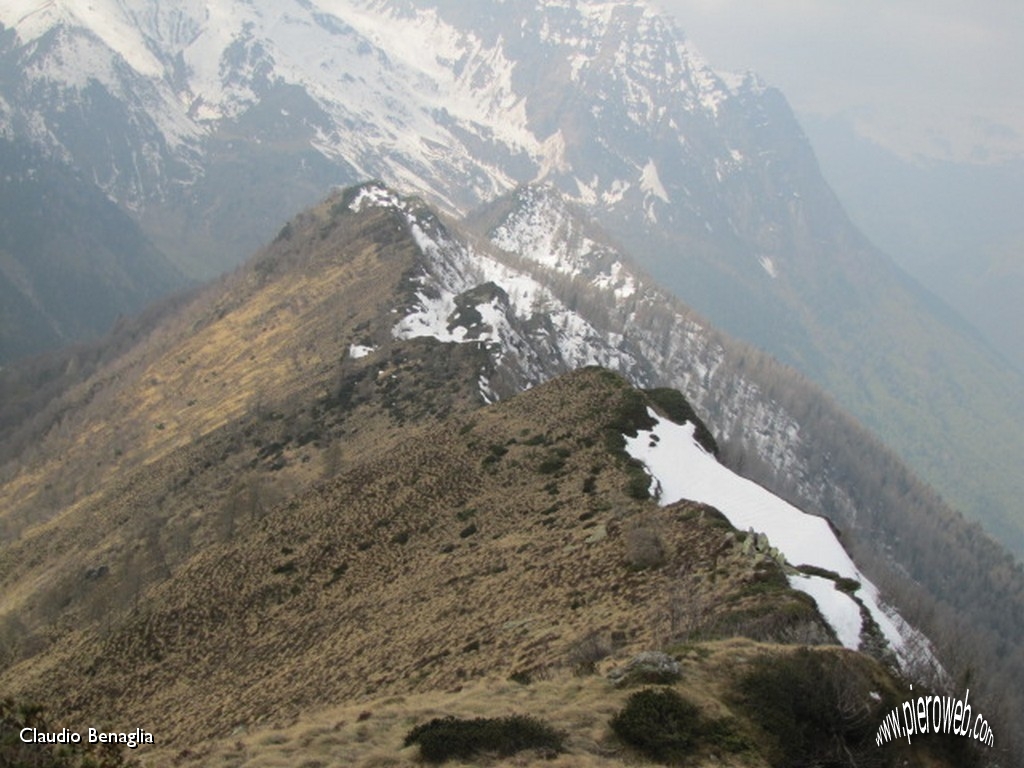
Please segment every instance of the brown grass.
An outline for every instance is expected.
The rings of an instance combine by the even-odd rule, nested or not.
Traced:
[[[360,701],[454,690],[484,679],[522,674],[541,679],[572,667],[572,649],[588,636],[599,635],[619,657],[677,642],[667,607],[675,585],[684,578],[724,612],[758,601],[788,599],[788,591],[746,596],[756,571],[717,517],[685,504],[662,510],[629,497],[626,470],[605,446],[602,422],[628,390],[618,378],[584,370],[472,416],[398,426],[371,401],[343,423],[349,445],[336,479],[282,497],[280,502],[237,522],[232,538],[195,545],[159,573],[149,557],[166,545],[167,529],[140,530],[120,543],[110,542],[105,557],[126,568],[137,561],[145,588],[140,598],[76,632],[56,633],[46,654],[14,668],[7,678],[17,689],[41,695],[76,722],[142,723],[168,744],[182,749],[274,722],[286,726],[335,700]],[[125,503],[164,494],[164,508],[173,507],[173,490],[215,443],[157,467],[183,465],[168,477],[147,470],[106,498],[112,506],[93,514],[119,514]],[[635,523],[656,529],[667,547],[665,564],[639,571],[630,566],[622,532]],[[423,379],[409,347],[393,368],[397,391]],[[91,590],[118,588],[119,580],[83,584],[81,578],[66,584],[83,612]],[[202,477],[187,482],[179,493],[192,500]],[[593,493],[580,494],[585,478],[593,478]],[[225,470],[211,467],[210,483]]]
[[[578,677],[564,669],[548,679],[523,686],[497,677],[482,678],[449,693],[435,692],[379,699],[329,708],[307,715],[296,725],[251,729],[208,744],[201,754],[181,759],[174,750],[153,749],[142,756],[144,766],[202,765],[214,768],[318,765],[329,768],[421,765],[416,747],[403,748],[404,735],[416,724],[447,715],[464,718],[495,717],[518,713],[533,715],[567,734],[566,753],[540,763],[558,768],[583,768],[647,764],[616,741],[608,726],[611,717],[622,707],[630,692],[617,690],[600,676]],[[737,644],[708,644],[708,655],[701,660],[686,659],[686,682],[677,687],[685,696],[699,703],[704,713],[712,717],[721,716],[721,706],[706,687],[711,679],[720,680],[720,670],[710,671],[726,663],[721,657],[737,653]],[[694,757],[702,765],[733,766],[759,766],[764,764],[754,755],[713,755],[707,751]],[[536,764],[536,757],[527,753],[504,759],[482,758],[472,762],[450,761],[449,767],[484,765],[509,768]],[[755,644],[743,646],[752,655],[760,651]]]
[[[416,752],[400,748],[404,735],[415,723],[440,715],[484,716],[524,712],[543,717],[569,734],[569,750],[554,766],[641,765],[608,738],[607,720],[625,699],[599,676],[574,676],[574,650],[592,637],[611,654],[594,660],[600,672],[640,651],[674,647],[687,668],[680,688],[705,711],[721,717],[730,671],[758,649],[748,642],[694,644],[693,631],[735,614],[806,608],[743,551],[717,514],[688,503],[664,509],[629,496],[630,477],[621,457],[609,450],[605,427],[631,396],[622,380],[595,370],[579,371],[483,410],[475,383],[488,354],[475,346],[391,340],[392,313],[414,263],[415,249],[387,213],[336,221],[328,205],[306,216],[293,237],[199,298],[173,321],[68,396],[67,415],[0,488],[0,517],[19,540],[5,545],[0,566],[0,618],[14,616],[24,624],[0,675],[0,688],[46,702],[68,727],[144,728],[156,734],[157,748],[139,753],[148,765],[259,766],[408,765]],[[638,569],[625,532],[643,529],[660,553]],[[681,627],[678,595],[701,607],[700,621]],[[347,358],[348,345],[371,341],[380,349],[360,361]],[[526,765],[529,756],[493,764]]]

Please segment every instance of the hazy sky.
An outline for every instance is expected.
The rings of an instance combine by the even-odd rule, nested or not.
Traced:
[[[798,113],[828,116],[844,112],[855,120],[860,132],[905,155],[983,160],[1024,152],[1024,0],[657,0],[673,17],[692,43],[716,69],[754,70],[772,85],[780,87]]]

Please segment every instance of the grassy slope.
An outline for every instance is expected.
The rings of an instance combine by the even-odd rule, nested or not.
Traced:
[[[340,705],[388,709],[399,700],[448,702],[443,692],[491,688],[496,709],[512,673],[541,681],[532,706],[573,727],[575,765],[619,754],[602,729],[607,702],[590,714],[559,710],[562,694],[621,702],[601,681],[574,682],[570,672],[580,642],[597,636],[616,660],[684,638],[745,634],[765,640],[822,634],[809,604],[787,588],[775,566],[746,554],[717,514],[684,504],[663,511],[634,497],[636,475],[608,441],[608,427],[626,429],[644,401],[616,377],[589,369],[481,411],[475,382],[486,355],[476,346],[390,340],[391,307],[404,292],[416,249],[386,211],[350,217],[329,201],[285,230],[272,251],[204,293],[70,393],[14,471],[4,476],[2,521],[15,543],[6,547],[0,568],[2,688],[48,702],[64,723],[153,730],[161,744],[154,766],[172,753],[219,754],[242,733],[252,765],[276,764],[269,750],[282,736],[269,730],[315,722]],[[392,735],[425,709],[415,709],[381,729],[355,726],[354,736],[389,752]],[[638,528],[659,540],[661,567],[636,570]],[[306,759],[315,762],[316,725],[298,741]],[[356,360],[346,354],[351,343],[380,345],[376,353]],[[353,757],[378,766],[405,757],[359,753]],[[691,661],[717,657],[717,646],[701,646]],[[699,700],[712,714],[729,705],[712,697]]]
[[[819,622],[804,599],[788,590],[775,565],[746,553],[719,515],[685,503],[663,510],[631,497],[628,465],[608,446],[608,423],[618,428],[637,403],[623,381],[591,369],[571,375],[473,415],[406,427],[395,437],[363,441],[361,455],[336,476],[280,503],[258,519],[241,525],[231,539],[202,547],[108,624],[60,634],[45,655],[10,671],[6,683],[57,704],[71,723],[138,723],[159,736],[160,748],[146,757],[155,766],[174,755],[184,764],[280,765],[319,760],[324,765],[407,764],[416,752],[400,748],[400,737],[412,724],[442,714],[476,716],[521,711],[544,715],[571,735],[562,765],[620,764],[629,754],[607,733],[606,720],[626,699],[601,678],[576,679],[571,672],[581,643],[597,635],[606,646],[605,669],[644,649],[672,646],[689,637],[743,634],[771,640]],[[769,651],[758,643],[703,641],[675,646],[687,669],[681,689],[709,719],[731,718],[745,747],[727,756],[711,742],[697,748],[717,765],[763,765],[764,737],[755,722],[739,716],[731,694],[746,662]],[[657,568],[637,570],[629,532],[640,527],[657,534],[667,555]],[[700,619],[684,628],[670,603],[685,587],[686,607],[700,606]],[[507,682],[514,673],[533,681],[526,686]]]

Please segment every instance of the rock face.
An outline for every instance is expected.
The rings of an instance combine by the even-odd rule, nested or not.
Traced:
[[[665,653],[656,651],[646,651],[638,654],[625,664],[610,671],[606,677],[617,687],[628,687],[648,684],[669,685],[681,679],[682,675],[682,667],[677,660]]]

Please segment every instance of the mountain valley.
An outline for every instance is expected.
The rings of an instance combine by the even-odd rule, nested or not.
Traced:
[[[83,339],[95,339],[107,333],[118,318],[139,311],[148,303],[188,284],[183,275],[150,243],[134,221],[106,197],[100,189],[23,142],[0,140],[0,357],[0,366]]]

